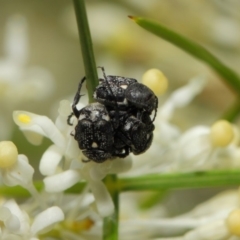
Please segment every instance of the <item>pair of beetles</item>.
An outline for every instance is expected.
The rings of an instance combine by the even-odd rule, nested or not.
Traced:
[[[72,126],[71,120],[74,115],[78,120],[75,131],[71,133],[74,137],[83,153],[89,159],[85,161],[93,161],[98,163],[102,163],[108,159],[121,158],[128,156],[130,152],[136,155],[143,153],[150,147],[153,139],[154,122],[157,112],[158,100],[153,91],[133,78],[127,78],[119,76],[106,76],[103,66],[101,67],[103,74],[103,79],[99,78],[99,83],[94,92],[93,97],[96,102],[88,105],[78,111],[77,105],[82,95],[80,93],[83,84],[86,79],[86,76],[80,81],[77,92],[75,95],[72,106],[72,113],[68,116],[67,123]]]

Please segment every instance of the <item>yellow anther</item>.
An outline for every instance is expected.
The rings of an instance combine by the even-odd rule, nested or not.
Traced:
[[[149,87],[156,95],[160,95],[166,92],[166,91],[168,87],[168,81],[164,74],[159,70],[157,69],[151,69],[147,71],[143,74],[142,81],[142,83]]]
[[[17,148],[13,142],[9,141],[3,141],[1,142],[0,143],[0,168],[7,168],[12,166],[16,163],[18,155],[18,151]]]
[[[234,235],[240,236],[240,209],[236,209],[232,211],[229,215],[226,220],[226,224],[230,233]]]
[[[225,147],[231,143],[231,142],[234,138],[234,131],[232,126],[228,121],[224,120],[220,120],[218,121],[212,125],[210,133],[210,137],[213,145],[215,147]]]
[[[31,122],[31,120],[30,116],[29,116],[25,114],[19,114],[18,116],[18,120],[22,123],[27,124]]]

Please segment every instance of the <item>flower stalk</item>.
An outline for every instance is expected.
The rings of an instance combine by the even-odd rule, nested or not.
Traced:
[[[105,183],[112,197],[115,204],[116,209],[118,209],[118,196],[119,192],[130,191],[139,191],[150,190],[159,191],[175,189],[205,188],[209,187],[230,186],[238,186],[240,182],[240,170],[229,170],[227,171],[209,171],[205,172],[185,173],[163,174],[153,174],[145,175],[137,177],[130,177],[118,178],[114,175],[108,175],[105,179]],[[0,191],[4,196],[13,197],[30,197],[28,191],[19,186],[12,187],[0,186]],[[67,193],[77,193],[81,192],[84,188],[86,184],[85,182],[80,182],[65,191]],[[35,182],[34,184],[37,190],[43,189],[43,182]]]
[[[94,100],[92,96],[95,89],[98,84],[98,78],[95,61],[93,50],[91,37],[87,16],[85,4],[84,0],[73,0],[76,17],[78,27],[80,43],[85,71],[87,83],[87,87],[89,99],[89,103],[94,102]]]
[[[117,186],[118,184],[118,180],[116,175],[112,174],[110,175],[108,175],[104,180],[105,183],[111,196],[114,203],[115,210],[112,216],[106,217],[104,220],[103,230],[104,230],[103,240],[117,240],[118,238],[118,225],[119,205],[119,190],[112,186]]]

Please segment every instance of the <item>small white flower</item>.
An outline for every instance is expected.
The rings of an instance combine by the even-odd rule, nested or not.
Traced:
[[[25,188],[28,188],[31,184],[32,186],[32,179],[34,171],[34,170],[28,162],[27,156],[20,154],[18,156],[18,152],[16,147],[12,142],[8,141],[3,141],[1,142],[0,143],[0,175],[4,184],[8,186],[14,186],[19,185]]]
[[[219,120],[210,127],[204,126],[198,126],[191,129],[185,132],[179,139],[177,143],[171,150],[170,156],[173,161],[172,170],[177,171],[195,171],[208,170],[214,168],[228,168],[235,164],[229,160],[228,164],[220,158],[227,158],[227,154],[231,158],[238,148],[235,143],[238,139],[237,129],[228,122],[224,120]]]
[[[17,185],[21,186],[27,190],[29,191],[29,192],[41,208],[44,208],[44,202],[41,198],[33,183],[33,177],[34,171],[33,167],[29,164],[28,159],[25,155],[21,154],[18,154],[18,151],[16,147],[13,142],[7,141],[3,141],[1,142],[0,143],[0,174],[1,182],[6,185],[9,186],[17,186]]]

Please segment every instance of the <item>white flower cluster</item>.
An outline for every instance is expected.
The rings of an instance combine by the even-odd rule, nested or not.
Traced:
[[[229,190],[221,193],[212,198],[207,201],[200,204],[190,211],[184,214],[172,217],[163,216],[165,211],[158,206],[153,207],[152,211],[145,211],[145,215],[139,216],[139,212],[136,217],[136,202],[130,201],[130,206],[124,216],[126,218],[121,221],[120,229],[120,233],[124,234],[124,233],[128,232],[128,237],[123,238],[127,240],[133,239],[146,240],[222,240],[240,240],[240,189],[236,190]],[[158,236],[168,236],[166,237],[156,237]],[[129,202],[129,198],[125,200]]]
[[[79,234],[85,235],[86,230],[92,229],[86,233],[86,239],[91,239],[92,236],[96,236],[96,239],[100,239],[101,231],[99,228],[101,224],[101,218],[95,209],[95,202],[93,196],[88,191],[88,187],[80,195],[65,195],[60,191],[48,192],[46,186],[44,191],[38,192],[33,184],[33,176],[34,170],[29,163],[26,156],[18,153],[16,146],[11,141],[2,141],[0,144],[0,178],[5,185],[13,187],[19,185],[28,190],[32,197],[26,202],[18,205],[15,200],[8,200],[2,199],[0,207],[0,239],[7,240],[13,239],[14,240],[34,240],[44,238],[44,234],[49,233],[45,236],[52,237],[60,237],[63,239],[79,239]],[[66,179],[62,179],[58,184],[63,184]]]
[[[46,99],[53,92],[54,86],[54,81],[52,75],[49,71],[42,67],[38,66],[28,66],[29,53],[28,34],[28,26],[27,21],[23,16],[15,15],[8,19],[5,30],[3,45],[3,51],[4,55],[0,59],[0,106],[1,110],[0,117],[0,123],[1,129],[0,140],[3,140],[9,137],[11,133],[11,121],[6,117],[10,116],[10,112],[14,110],[21,102]]]
[[[84,236],[84,239],[101,239],[101,231],[102,219],[113,214],[114,210],[113,202],[109,193],[102,180],[107,174],[118,173],[128,170],[131,166],[132,162],[130,157],[119,161],[106,161],[102,164],[98,164],[94,162],[82,162],[83,156],[79,148],[77,143],[71,135],[73,127],[68,125],[66,120],[71,110],[71,104],[66,100],[60,101],[59,114],[55,122],[47,117],[23,111],[15,111],[13,114],[13,119],[23,132],[28,140],[34,144],[40,144],[43,137],[49,138],[53,143],[44,153],[40,161],[39,170],[43,176],[44,190],[39,193],[34,186],[33,181],[33,176],[34,170],[29,163],[26,156],[18,153],[16,146],[11,142],[6,141],[0,142],[0,178],[3,184],[10,186],[14,186],[19,185],[28,190],[32,197],[32,202],[23,204],[21,207],[14,200],[6,201],[2,206],[2,218],[0,213],[0,221],[3,221],[2,235],[3,239],[36,239],[43,236],[46,231],[48,231],[48,237],[57,233],[64,239],[80,239],[79,235]],[[65,195],[63,192],[78,182],[85,182],[85,186],[81,194],[75,195]],[[9,224],[13,218],[17,220],[13,228]],[[11,209],[17,209],[18,215],[15,216],[15,210]],[[25,227],[22,227],[20,223],[24,222]]]
[[[236,126],[225,120],[218,120],[211,126],[198,125],[182,132],[178,126],[172,124],[171,122],[175,109],[183,107],[190,103],[195,96],[201,92],[206,83],[205,77],[197,77],[190,80],[188,84],[173,92],[166,101],[166,102],[159,106],[157,116],[154,123],[155,124],[154,139],[152,146],[147,152],[139,156],[133,156],[133,168],[126,175],[140,175],[149,173],[172,172],[187,172],[202,171],[214,169],[227,169],[240,167],[240,147],[239,149],[240,134],[239,130]],[[167,86],[165,77],[156,69],[152,69],[143,76],[143,82],[155,91],[155,93],[161,94],[166,90]]]
[[[185,86],[172,93],[165,103],[158,107],[158,114],[155,122],[154,141],[150,149],[145,153],[139,156],[132,156],[133,160],[133,166],[131,170],[124,174],[124,176],[136,176],[154,173],[185,172],[190,172],[211,170],[218,169],[235,169],[240,167],[239,129],[234,125],[225,120],[221,120],[217,121],[210,126],[196,126],[184,132],[170,122],[175,109],[186,106],[203,88],[205,84],[205,80],[201,76],[193,79]],[[140,214],[136,204],[136,198],[122,198],[122,205],[129,204],[122,212],[123,219],[120,225],[120,234],[128,233],[124,240],[136,239],[141,240],[151,239],[154,240],[240,240],[240,211],[239,190],[233,190],[224,192],[205,202],[199,205],[189,212],[179,216],[171,217],[168,216],[163,206],[157,205],[144,213]],[[161,88],[166,89],[165,77],[161,75],[158,71],[154,69],[146,73],[143,78],[143,82],[154,90],[156,94],[164,92]],[[169,236],[160,238],[159,236]]]
[[[47,117],[24,111],[14,111],[13,116],[14,121],[32,144],[40,144],[43,137],[47,137],[52,141],[52,145],[44,152],[40,161],[39,169],[43,177],[44,188],[39,192],[33,184],[34,169],[30,165],[26,156],[18,153],[16,146],[11,142],[5,141],[0,143],[0,181],[7,186],[13,186],[20,185],[30,193],[32,199],[20,204],[13,200],[4,200],[0,207],[0,239],[29,239],[33,240],[48,237],[73,240],[80,239],[102,239],[102,232],[103,218],[110,216],[114,213],[114,205],[107,188],[102,181],[108,174],[124,173],[126,177],[161,172],[183,172],[209,170],[215,168],[230,168],[239,166],[238,160],[240,151],[238,145],[239,133],[236,127],[224,120],[218,121],[211,126],[197,126],[183,133],[178,127],[170,123],[174,110],[187,105],[204,87],[205,81],[201,76],[193,79],[185,86],[172,93],[167,101],[158,108],[158,113],[155,123],[154,141],[150,149],[144,154],[123,159],[108,160],[102,163],[86,162],[78,146],[71,133],[78,120],[74,119],[73,126],[67,125],[67,118],[71,111],[71,103],[66,100],[61,101],[58,111],[58,116],[55,122]],[[130,208],[124,218],[120,220],[120,239],[126,240],[166,239],[157,237],[163,232],[169,235],[183,235],[179,237],[173,237],[167,239],[192,240],[212,240],[236,240],[235,235],[240,236],[240,228],[239,191],[231,191],[220,195],[183,215],[171,218],[163,218],[160,213],[143,219],[135,218],[133,211],[135,203],[131,205],[132,199],[127,199]],[[159,70],[153,69],[144,75],[143,82],[159,94],[164,93],[168,85],[167,80]],[[67,194],[63,192],[79,182],[83,183],[83,190],[78,194]],[[80,102],[78,108],[84,107]],[[190,229],[185,235],[181,233]]]

